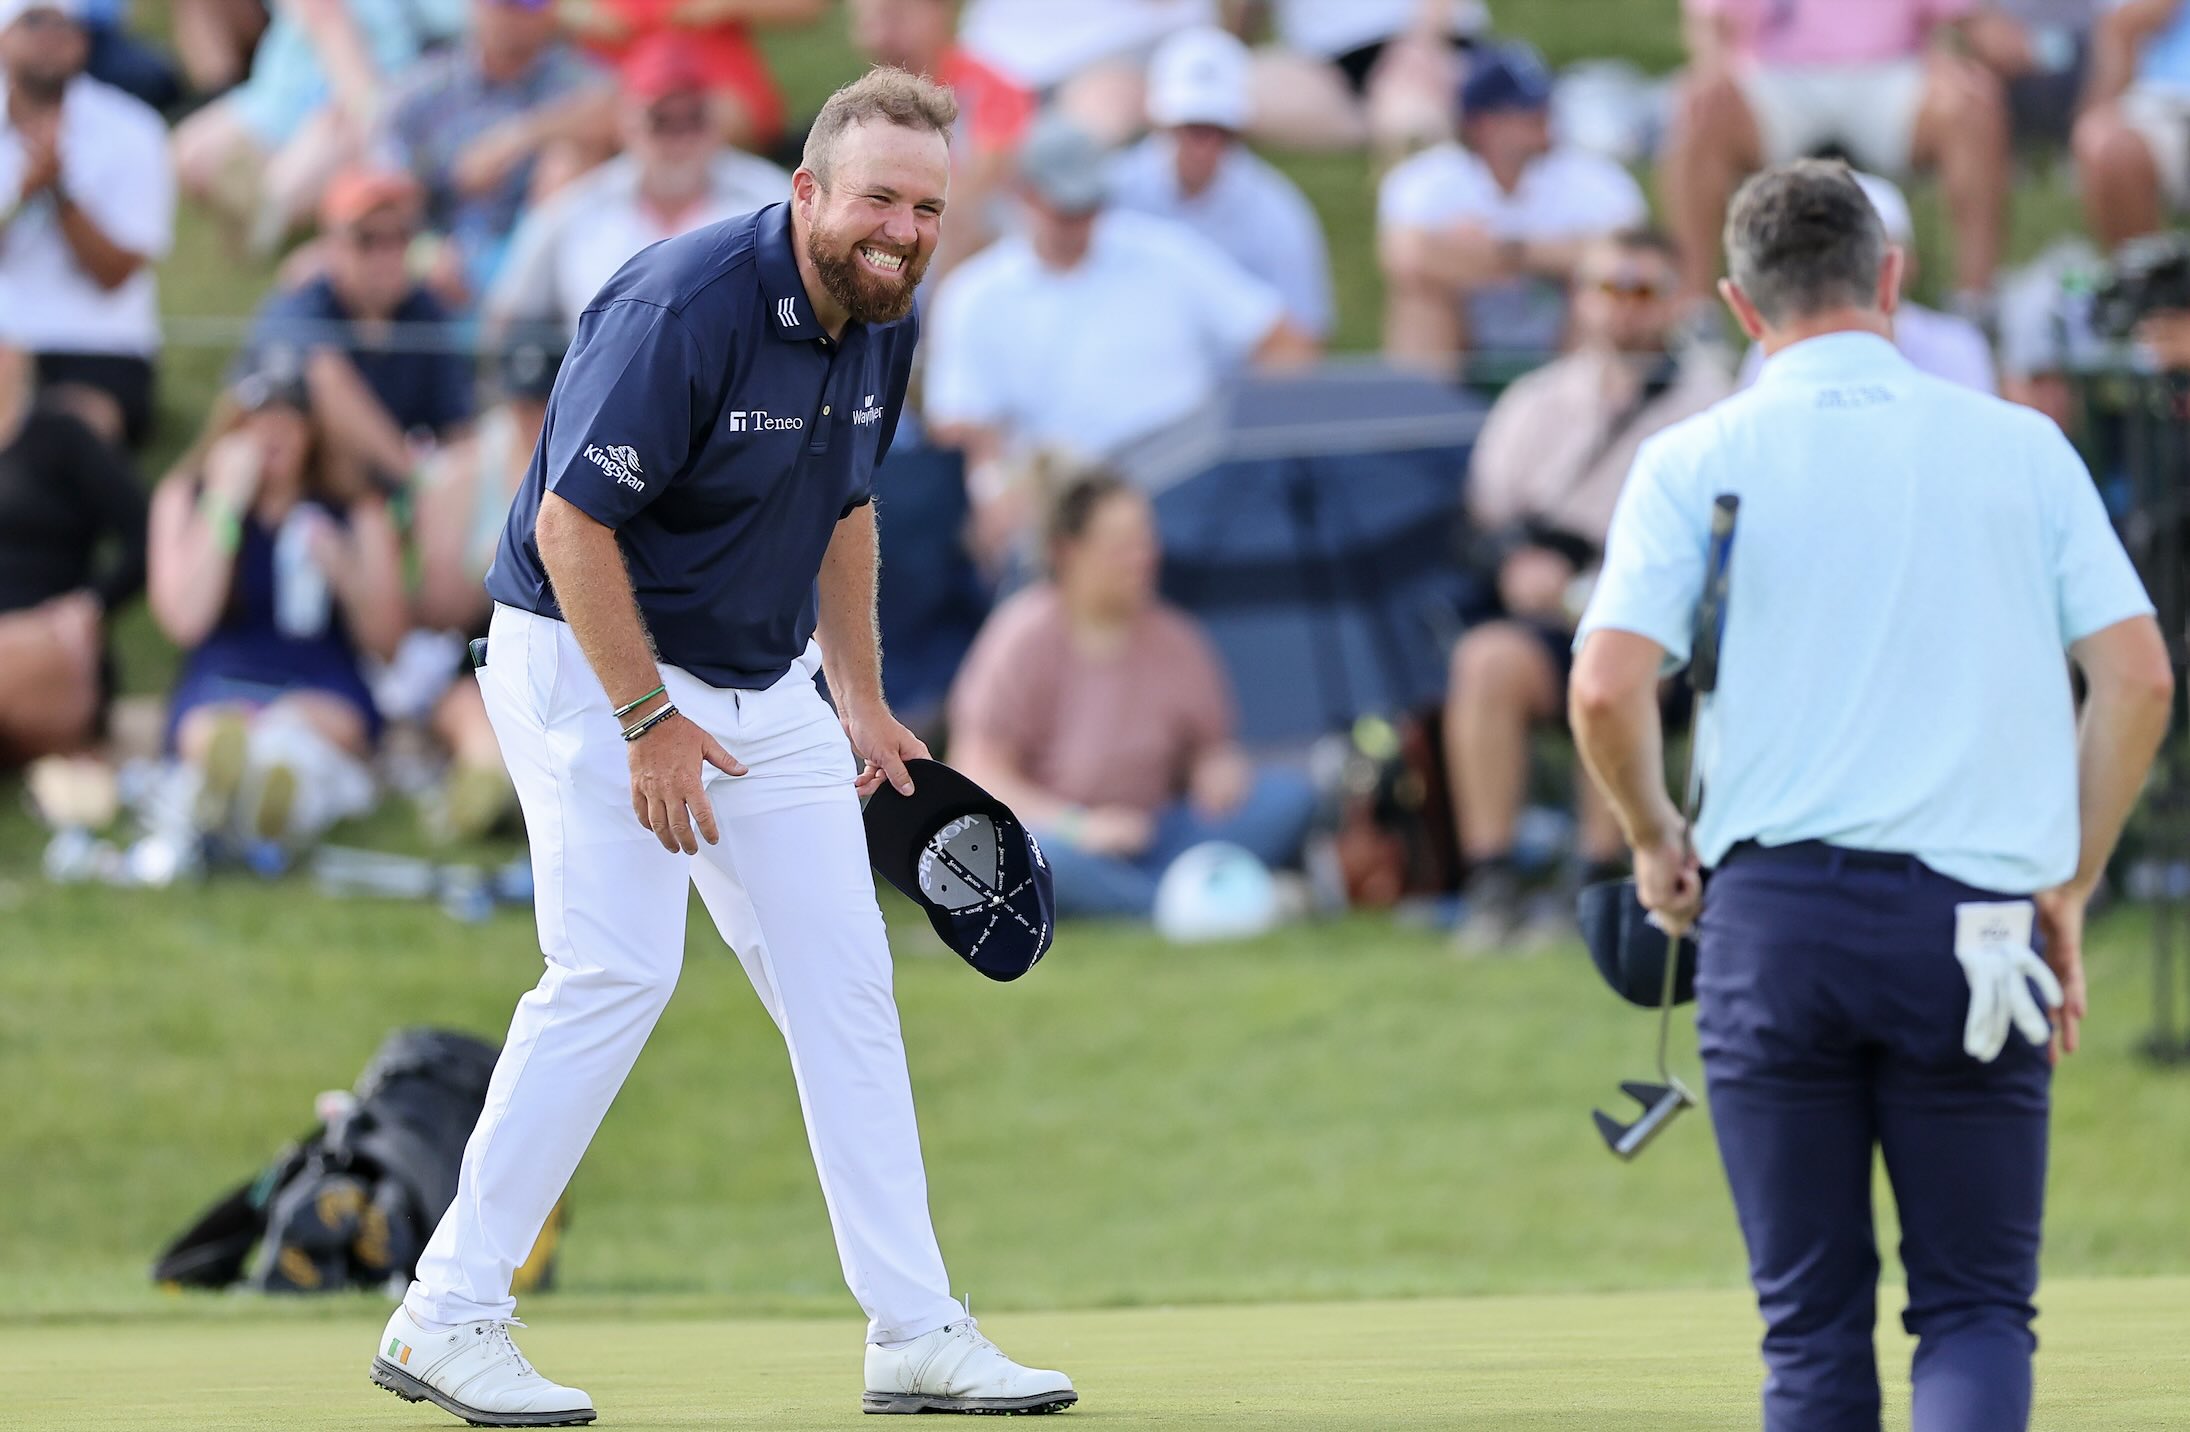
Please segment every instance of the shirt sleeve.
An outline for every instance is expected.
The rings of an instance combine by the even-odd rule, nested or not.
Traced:
[[[2050,499],[2053,566],[2063,648],[2118,622],[2155,612],[2147,593],[2110,521],[2094,481],[2066,437],[2048,422],[2044,424],[2049,435],[2045,478]]]
[[[1429,226],[1446,216],[1450,200],[1437,195],[1435,184],[1427,182],[1431,177],[1418,156],[1413,160],[1405,161],[1388,173],[1378,188],[1378,225],[1385,229]]]
[[[625,298],[588,312],[556,385],[542,437],[545,487],[609,527],[619,527],[658,497],[685,469],[692,451],[695,414],[710,410],[712,389],[701,348],[679,316],[655,304]]]
[[[1699,483],[1661,439],[1652,439],[1640,449],[1617,502],[1607,540],[1606,559],[1574,640],[1577,650],[1591,632],[1602,629],[1626,631],[1653,641],[1666,651],[1668,672],[1685,664],[1690,652],[1694,609],[1701,596],[1709,534],[1708,501]]]
[[[93,142],[65,145],[62,186],[69,200],[82,209],[114,245],[148,260],[166,258],[174,243],[175,183],[165,132],[149,111],[138,115],[123,115]],[[141,117],[142,123],[126,122]]]
[[[979,632],[953,682],[948,704],[950,729],[998,744],[1021,765],[1029,762],[1038,742],[1025,683],[1020,677],[1022,634],[1029,630],[1023,599],[1014,599],[997,608]]]
[[[1285,304],[1297,323],[1313,337],[1327,338],[1334,318],[1330,265],[1323,230],[1313,208],[1299,192],[1288,187],[1276,192],[1274,206],[1276,220],[1266,237],[1279,246],[1278,271],[1284,275]]]
[[[1190,755],[1196,756],[1231,742],[1236,731],[1236,710],[1229,678],[1215,649],[1203,630],[1184,612],[1174,612],[1179,667],[1173,674],[1173,689],[1178,695]]]
[[[1214,350],[1228,363],[1244,362],[1285,316],[1284,300],[1276,289],[1247,272],[1223,252],[1194,233],[1182,229],[1166,236],[1173,245],[1181,299],[1193,306],[1201,328]]]

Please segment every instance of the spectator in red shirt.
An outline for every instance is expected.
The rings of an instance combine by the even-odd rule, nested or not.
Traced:
[[[952,190],[933,278],[981,248],[1003,228],[996,211],[1018,147],[1038,108],[1037,96],[955,43],[959,0],[851,0],[849,12],[852,43],[866,59],[928,76],[952,90],[961,110],[952,141]]]
[[[766,151],[783,136],[784,100],[751,33],[754,25],[804,25],[819,19],[827,10],[827,0],[566,0],[557,10],[568,29],[584,46],[619,69],[632,49],[656,33],[674,33],[713,90],[726,102],[717,106],[724,141],[749,151]]]

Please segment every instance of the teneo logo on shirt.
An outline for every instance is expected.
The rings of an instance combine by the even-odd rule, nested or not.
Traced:
[[[766,410],[730,410],[725,415],[728,431],[735,433],[771,431],[794,431],[803,429],[803,418],[795,416],[773,416]]]
[[[639,457],[634,448],[627,445],[613,445],[604,449],[597,445],[588,445],[583,454],[613,480],[634,490],[643,492],[645,484]]]
[[[875,395],[870,394],[863,397],[861,406],[852,414],[852,420],[855,425],[864,425],[879,422],[884,409],[875,402]]]

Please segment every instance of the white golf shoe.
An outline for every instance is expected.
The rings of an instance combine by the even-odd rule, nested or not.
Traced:
[[[597,1416],[585,1391],[556,1385],[538,1373],[517,1349],[507,1329],[517,1323],[488,1320],[463,1323],[441,1332],[426,1332],[399,1304],[384,1330],[370,1370],[371,1381],[409,1402],[429,1401],[474,1425],[488,1427],[557,1427],[590,1424]]]
[[[1036,1414],[1060,1411],[1078,1401],[1070,1379],[1060,1372],[1021,1366],[1004,1355],[969,1318],[934,1331],[896,1349],[869,1344],[866,1350],[864,1412],[874,1414],[956,1413],[977,1414]]]

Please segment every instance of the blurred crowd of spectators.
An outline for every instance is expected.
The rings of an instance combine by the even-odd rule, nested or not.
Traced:
[[[2019,291],[2001,272],[2010,184],[2067,166],[2102,257],[2190,206],[2190,4],[2182,0],[1684,0],[1686,65],[1611,116],[1630,152],[1581,144],[1557,78],[1482,0],[172,0],[155,46],[122,0],[0,0],[0,761],[79,756],[106,738],[113,617],[140,596],[183,660],[160,726],[200,823],[292,845],[371,805],[387,729],[427,734],[446,771],[421,800],[437,834],[479,834],[510,815],[509,787],[459,653],[488,616],[479,581],[538,434],[565,336],[598,286],[644,245],[786,198],[801,129],[758,43],[769,27],[837,26],[862,58],[932,73],[959,95],[952,201],[924,306],[924,371],[901,443],[961,451],[970,518],[958,541],[998,602],[947,703],[951,754],[1045,834],[1068,911],[1146,915],[1172,856],[1212,838],[1291,867],[1328,823],[1330,802],[1282,763],[1256,763],[1239,747],[1225,668],[1189,616],[1158,598],[1159,547],[1149,499],[1104,464],[1201,407],[1246,372],[1317,365],[1339,320],[1323,216],[1267,152],[1352,152],[1373,205],[1385,358],[1497,395],[1458,490],[1474,534],[1463,552],[1496,601],[1452,648],[1441,760],[1468,887],[1465,946],[1506,949],[1560,928],[1559,901],[1531,900],[1515,854],[1535,728],[1561,725],[1568,640],[1630,458],[1640,441],[1749,380],[1712,307],[1723,209],[1745,174],[1803,153],[1847,157],[1898,243],[1915,245],[1905,181],[1935,180],[1949,239],[1937,308],[1905,303],[1896,337],[1919,368],[2068,414],[2054,327],[2059,264]],[[198,435],[148,494],[137,464],[188,435],[161,431],[159,266],[174,246],[178,200],[204,212],[226,261],[275,273],[210,414],[165,414]],[[1577,872],[1616,862],[1618,834],[1582,789],[1572,845]],[[1660,228],[1631,161],[1654,151]]]

